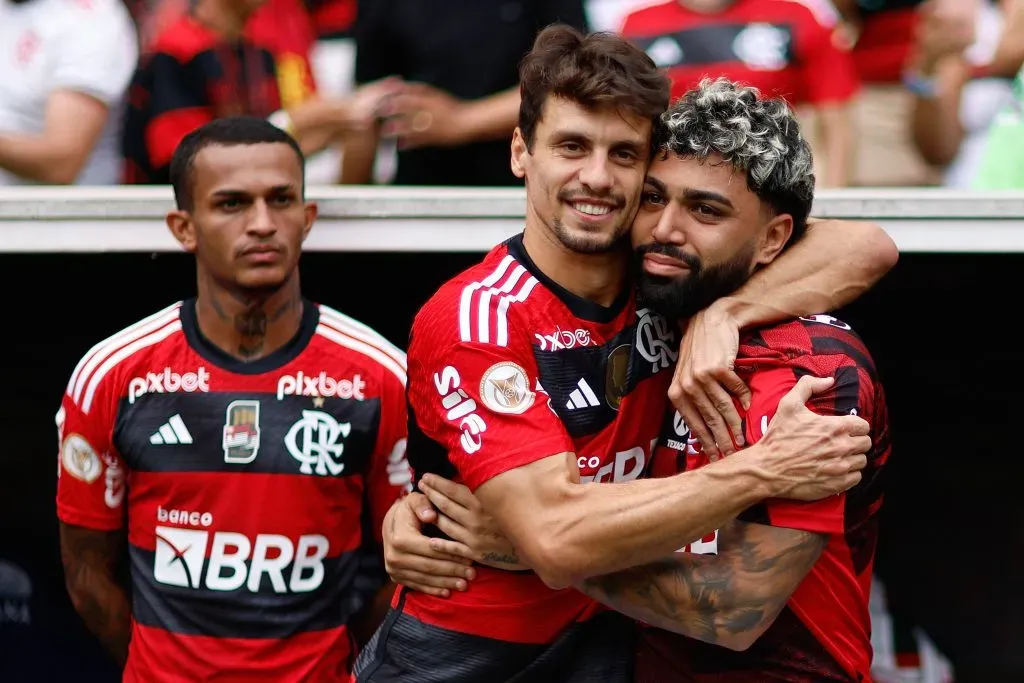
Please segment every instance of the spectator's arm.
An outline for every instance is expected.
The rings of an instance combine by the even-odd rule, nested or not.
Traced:
[[[47,103],[44,130],[38,135],[0,133],[0,167],[18,176],[38,182],[56,184],[71,184],[77,178],[97,143],[107,120],[109,111],[106,105],[90,95],[68,90],[60,90],[50,95]]]
[[[853,164],[854,142],[852,113],[849,104],[837,103],[818,107],[817,112],[819,123],[822,133],[822,144],[825,157],[825,163],[822,173],[822,187],[844,187],[848,185]]]

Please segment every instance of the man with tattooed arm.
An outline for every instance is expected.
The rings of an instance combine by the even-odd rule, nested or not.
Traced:
[[[732,409],[747,443],[761,440],[775,416],[792,409],[786,393],[804,377],[826,378],[832,385],[812,398],[807,407],[822,415],[858,415],[870,422],[872,443],[861,482],[848,491],[816,502],[770,499],[751,507],[716,531],[653,563],[575,582],[579,590],[642,623],[633,680],[641,682],[681,681],[747,683],[774,681],[857,683],[870,680],[871,647],[868,601],[882,490],[881,475],[890,447],[885,396],[869,353],[848,325],[828,315],[813,315],[745,331],[738,338],[735,365],[721,373],[730,387],[743,387]],[[683,97],[663,117],[657,134],[660,149],[649,170],[632,234],[638,291],[642,301],[670,319],[686,322],[717,300],[730,295],[804,234],[815,185],[810,151],[789,108],[781,101],[761,98],[755,90],[720,81],[707,81]],[[423,583],[422,557],[408,556],[415,524],[407,524],[411,505],[421,520],[436,523],[451,539],[429,539],[431,549],[475,561],[499,558],[520,563],[518,555],[468,489],[432,475],[420,483],[436,512],[416,493],[392,511],[394,524],[384,530],[389,569],[395,581]],[[678,411],[668,412],[648,476],[662,477],[700,468],[710,460]],[[465,568],[449,562],[443,572],[467,591]]]
[[[171,175],[177,208],[166,217],[171,233],[196,260],[198,296],[169,306],[92,347],[74,370],[56,418],[61,442],[57,509],[67,589],[84,622],[124,668],[124,681],[338,681],[347,676],[358,643],[380,623],[376,595],[391,596],[381,561],[380,530],[384,513],[409,487],[411,477],[406,460],[405,354],[365,325],[301,296],[298,267],[301,247],[317,215],[316,205],[304,200],[304,158],[295,140],[263,119],[242,117],[215,120],[186,136],[173,155]],[[116,578],[125,549],[131,568],[130,592]]]

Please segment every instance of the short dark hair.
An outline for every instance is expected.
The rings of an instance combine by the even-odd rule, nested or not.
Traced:
[[[668,105],[670,94],[670,80],[643,51],[624,38],[614,33],[598,32],[585,35],[568,25],[552,24],[538,33],[532,48],[520,64],[520,85],[521,101],[518,124],[528,149],[532,149],[536,128],[541,118],[544,105],[549,96],[562,97],[588,109],[613,108],[656,121]]]
[[[704,80],[677,100],[664,114],[655,129],[655,143],[662,152],[700,160],[717,155],[746,175],[748,189],[778,214],[789,214],[793,220],[793,230],[786,247],[799,240],[805,232],[814,197],[815,183],[813,155],[809,144],[803,136],[796,115],[783,99],[765,97],[755,88],[743,86],[723,78]]]
[[[230,146],[268,144],[285,144],[292,148],[298,158],[303,174],[303,193],[304,185],[305,158],[300,147],[294,138],[265,119],[251,116],[235,116],[217,119],[194,130],[184,137],[175,150],[170,163],[169,175],[178,209],[187,211],[193,208],[194,162],[196,157],[204,148],[212,146]]]

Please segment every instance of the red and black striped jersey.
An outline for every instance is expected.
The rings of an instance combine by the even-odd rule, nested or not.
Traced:
[[[677,98],[696,86],[702,78],[722,76],[758,88],[767,96],[783,98],[793,104],[827,105],[849,101],[857,92],[859,85],[851,56],[838,31],[838,15],[827,0],[738,0],[720,11],[700,12],[686,8],[677,0],[668,0],[663,3],[638,9],[625,18],[620,33],[642,48],[672,78],[672,97]]]
[[[746,510],[740,517],[741,521],[827,534],[828,542],[820,558],[794,592],[780,616],[747,651],[737,652],[653,628],[644,629],[637,657],[637,681],[679,680],[712,683],[761,683],[768,681],[865,683],[870,681],[871,648],[869,602],[880,509],[883,501],[883,470],[890,453],[890,438],[885,395],[869,352],[849,326],[829,315],[818,315],[752,331],[742,336],[735,370],[753,391],[750,409],[741,411],[747,443],[754,443],[764,435],[782,397],[805,375],[836,378],[831,389],[812,398],[807,407],[822,415],[859,415],[869,422],[872,447],[862,481],[848,492],[811,503],[773,499]],[[707,457],[676,413],[666,420],[651,472],[655,476],[666,476],[707,464]],[[717,552],[717,539],[703,539],[697,552]]]
[[[380,551],[382,519],[392,503],[410,488],[411,474],[406,461],[405,355],[373,330],[332,309],[305,301],[301,329],[287,345],[265,357],[246,364],[212,345],[198,329],[193,299],[164,309],[96,345],[81,360],[70,379],[57,419],[61,442],[57,507],[61,522],[99,530],[127,529],[132,585],[133,628],[125,674],[126,681],[269,680],[338,681],[355,659],[346,623],[386,582]]]
[[[635,305],[634,292],[627,288],[609,308],[573,295],[541,272],[526,253],[521,235],[494,249],[482,262],[449,281],[424,305],[413,322],[409,351],[410,462],[417,476],[429,471],[463,482],[473,490],[499,474],[562,453],[575,453],[583,481],[618,482],[636,479],[645,469],[658,434],[677,351],[675,329],[665,319]],[[480,565],[469,590],[441,598],[403,589],[395,595],[394,613],[357,663],[358,681],[492,683],[528,679],[550,681],[625,681],[633,642],[631,624],[572,589],[551,590],[533,572],[508,572]]]
[[[315,36],[305,7],[297,0],[269,0],[250,19],[243,37],[231,42],[186,12],[164,27],[144,53],[129,89],[123,130],[124,182],[131,184],[165,184],[169,182],[169,164],[174,151],[185,135],[214,119],[237,115],[268,117],[278,110],[295,107],[315,95],[316,88],[310,63],[310,52]]]

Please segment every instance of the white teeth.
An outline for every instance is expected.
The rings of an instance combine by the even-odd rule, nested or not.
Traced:
[[[585,214],[598,216],[610,213],[611,208],[607,206],[581,203],[574,203],[572,206],[577,210]]]

